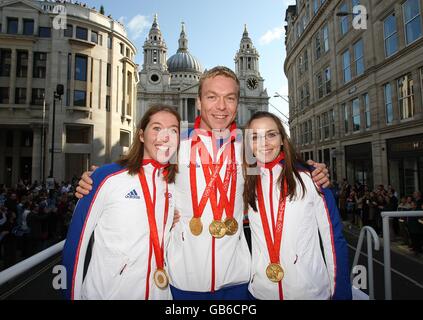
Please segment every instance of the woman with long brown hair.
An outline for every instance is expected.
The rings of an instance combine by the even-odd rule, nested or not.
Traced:
[[[351,299],[351,287],[349,279],[347,246],[342,234],[342,226],[333,196],[328,189],[318,189],[312,180],[310,167],[298,156],[279,118],[269,112],[259,112],[254,114],[246,125],[244,161],[245,184],[244,191],[244,204],[248,214],[252,236],[252,269],[249,290],[255,299]],[[322,243],[321,250],[319,235]]]
[[[180,116],[172,106],[156,105],[147,110],[140,122],[133,142],[128,153],[115,163],[98,168],[92,175],[93,185],[93,192],[79,201],[75,209],[63,252],[63,261],[67,271],[68,289],[67,294],[69,299],[172,299],[168,283],[168,273],[164,264],[164,250],[173,219],[174,209],[174,201],[173,197],[175,176],[177,172],[176,153],[179,143]],[[87,264],[85,260],[90,242],[92,243],[91,259]]]

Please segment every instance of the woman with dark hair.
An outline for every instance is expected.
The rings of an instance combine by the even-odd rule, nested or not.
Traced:
[[[178,168],[175,160],[179,142],[180,117],[173,107],[162,105],[156,105],[147,110],[140,122],[133,142],[128,153],[115,163],[98,168],[91,176],[93,183],[92,192],[78,202],[70,226],[63,254],[63,262],[67,269],[68,285],[67,296],[71,299],[172,299],[168,283],[168,273],[164,264],[164,249],[167,243],[174,212],[173,186]],[[84,261],[91,245],[91,258],[89,262]]]
[[[310,167],[298,156],[278,117],[268,112],[256,112],[246,126],[244,161],[245,184],[244,191],[244,204],[247,210],[252,234],[252,269],[249,290],[255,299],[351,299],[351,288],[348,269],[348,253],[345,239],[342,234],[342,225],[334,198],[329,189],[318,189],[312,180]],[[319,234],[322,242],[323,254],[320,245]]]

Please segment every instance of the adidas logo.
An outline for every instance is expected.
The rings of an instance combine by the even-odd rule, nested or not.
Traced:
[[[132,199],[140,199],[140,197],[137,193],[135,189],[134,189],[128,193],[125,197],[125,198]]]

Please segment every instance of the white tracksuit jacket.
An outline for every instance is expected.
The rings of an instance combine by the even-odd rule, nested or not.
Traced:
[[[212,208],[209,200],[202,215],[203,231],[199,236],[195,236],[190,232],[189,223],[193,215],[190,184],[190,172],[189,168],[191,144],[191,137],[186,137],[181,141],[179,153],[179,173],[176,178],[175,185],[175,205],[181,214],[181,219],[172,230],[167,252],[167,261],[172,285],[181,290],[199,292],[210,292],[226,287],[249,282],[251,257],[243,230],[243,196],[244,182],[241,165],[242,161],[241,150],[242,140],[233,142],[235,146],[237,169],[237,177],[234,216],[238,223],[238,232],[234,235],[212,240],[208,227],[213,220]],[[196,171],[199,202],[205,188],[205,180],[200,159],[197,153],[197,166]],[[213,155],[211,136],[199,135],[211,155]],[[227,165],[223,165],[219,175],[223,179]],[[217,159],[225,147],[225,143],[220,149],[217,155]],[[223,212],[222,221],[227,217]],[[215,249],[213,249],[213,240],[215,244]],[[213,255],[216,260],[213,264]]]
[[[347,246],[342,234],[342,224],[330,190],[322,189],[323,196],[318,193],[310,174],[304,169],[299,168],[300,174],[306,188],[306,193],[303,199],[300,183],[297,179],[297,197],[290,201],[288,197],[286,204],[280,251],[280,262],[285,273],[282,283],[282,294],[280,298],[278,283],[271,282],[266,275],[266,269],[270,262],[269,256],[260,215],[260,211],[255,212],[250,206],[248,215],[252,237],[252,270],[249,288],[250,293],[256,298],[266,300],[281,299],[351,299],[351,287],[349,281]],[[277,181],[282,169],[283,161],[271,169],[260,168],[262,185],[265,207],[271,235],[273,241],[273,233],[271,213],[276,221],[280,195],[280,185]],[[324,253],[322,254],[319,241],[319,233],[321,237]],[[273,197],[273,213],[270,209],[270,197]],[[270,194],[270,183],[273,183],[273,195]],[[270,169],[274,175],[271,182]],[[256,201],[257,209],[259,210],[258,201]]]
[[[169,287],[161,289],[156,286],[153,280],[153,275],[156,269],[156,262],[153,248],[150,244],[150,233],[147,212],[141,184],[137,175],[132,176],[128,174],[126,169],[116,164],[110,164],[97,169],[92,175],[93,183],[93,189],[89,194],[79,201],[76,207],[69,230],[63,253],[63,261],[67,271],[67,298],[74,299],[146,299],[148,279],[148,299],[172,299]],[[153,179],[156,187],[156,221],[160,241],[162,240],[165,197],[165,183],[162,178],[162,169],[157,169],[151,164],[146,164],[144,169],[151,197],[153,197]],[[174,209],[174,185],[169,183],[169,211],[164,233],[166,246],[168,239],[169,231],[173,221]],[[90,237],[94,232],[94,242],[90,264],[83,280],[85,258]]]

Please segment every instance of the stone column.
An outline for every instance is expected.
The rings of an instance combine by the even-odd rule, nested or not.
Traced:
[[[43,160],[42,151],[42,129],[39,127],[35,127],[34,126],[33,131],[32,164],[32,175],[31,179],[33,183],[36,179],[37,181],[41,181],[43,180],[42,175],[42,164]]]
[[[12,48],[11,57],[11,65],[10,74],[9,93],[9,105],[11,105],[15,104],[15,96],[16,78],[17,58],[17,53],[16,49]]]
[[[31,103],[32,95],[32,91],[33,71],[33,60],[34,52],[31,50],[29,50],[28,53],[28,58],[27,79],[26,98],[26,106],[28,109]]]
[[[371,190],[375,185],[383,184],[387,186],[388,182],[388,175],[387,166],[388,168],[387,151],[386,140],[381,139],[379,134],[374,134],[371,144],[372,144],[372,151],[373,173],[373,186],[369,186]]]

